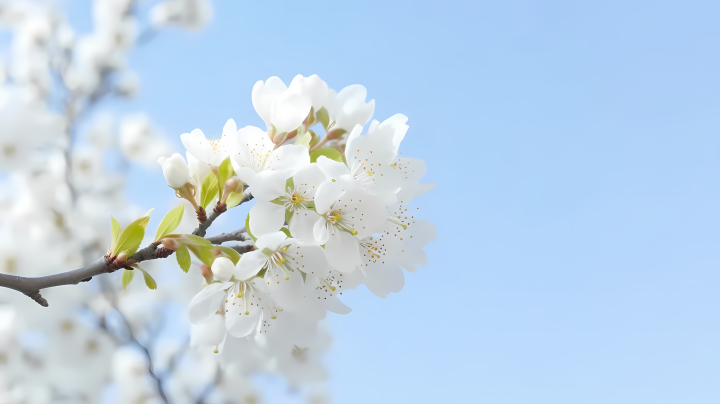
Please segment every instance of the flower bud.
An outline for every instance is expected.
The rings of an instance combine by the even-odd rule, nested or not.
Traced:
[[[166,248],[170,250],[175,251],[179,248],[180,245],[178,241],[174,239],[168,238],[164,238],[159,241],[163,244],[163,246]]]
[[[168,185],[172,188],[177,189],[182,187],[186,184],[192,182],[189,173],[189,169],[185,161],[181,155],[176,153],[169,158],[162,157],[158,159],[158,163],[162,166],[164,176]]]
[[[125,251],[124,251],[119,254],[118,255],[115,260],[119,262],[126,262],[128,258],[128,253]]]
[[[224,185],[224,193],[222,194],[226,195],[232,192],[237,192],[242,190],[243,188],[243,183],[239,178],[238,176],[234,176],[226,180],[226,181]]]
[[[216,279],[225,282],[230,280],[235,270],[235,266],[233,265],[232,261],[227,258],[223,257],[218,257],[214,262],[212,266],[212,272],[215,278]]]

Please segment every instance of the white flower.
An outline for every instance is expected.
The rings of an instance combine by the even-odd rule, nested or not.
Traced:
[[[325,175],[317,164],[308,164],[292,175],[292,180],[289,184],[286,177],[291,173],[286,170],[282,171],[283,175],[279,175],[274,171],[268,171],[258,174],[255,180],[259,192],[252,193],[257,201],[250,211],[250,229],[256,237],[277,231],[287,220],[291,234],[310,228],[317,219],[317,215],[314,210],[314,197],[318,188],[326,179]],[[312,234],[306,234],[305,239],[312,238]],[[304,220],[306,226],[301,225]]]
[[[362,263],[360,255],[359,244],[360,240],[380,230],[384,223],[387,213],[381,197],[365,193],[362,188],[346,181],[325,181],[319,188],[315,196],[315,207],[319,217],[313,226],[313,233],[315,244],[326,245],[324,251],[327,259],[332,267],[344,273],[351,272],[354,268]],[[303,229],[299,234],[307,234],[307,230]]]
[[[405,123],[408,118],[401,114],[397,114],[383,122],[373,121],[370,126],[366,135],[361,136],[362,126],[356,126],[348,138],[345,150],[345,157],[349,167],[344,164],[325,158],[319,158],[317,162],[323,170],[329,177],[337,180],[344,176],[350,176],[356,181],[361,184],[368,193],[383,196],[386,205],[394,204],[396,199],[395,194],[401,189],[401,173],[392,166],[401,142],[408,128]]]
[[[201,130],[196,129],[189,133],[181,134],[181,140],[187,151],[193,155],[194,157],[216,169],[229,154],[229,143],[237,144],[237,139],[238,133],[235,121],[233,119],[229,119],[224,126],[221,139],[207,139]]]
[[[288,238],[285,233],[278,231],[258,238],[255,244],[257,250],[243,254],[237,266],[239,277],[245,279],[261,274],[265,283],[269,285],[279,284],[281,280],[289,280],[291,272],[299,271],[311,276],[325,276],[330,269],[324,256],[322,248],[316,245],[303,244],[292,238]]]
[[[332,270],[323,276],[316,276],[312,274],[307,274],[304,280],[301,274],[296,271],[291,273],[288,280],[272,284],[262,283],[258,286],[272,296],[274,301],[283,308],[284,312],[291,313],[311,321],[318,321],[324,318],[328,311],[340,314],[346,314],[352,311],[338,297],[345,289],[343,280],[349,276]]]
[[[189,171],[190,176],[196,186],[196,187],[200,187],[204,179],[211,171],[211,166],[199,160],[192,154],[188,151],[186,151],[186,155]],[[197,198],[198,202],[200,196],[198,192]]]
[[[426,193],[435,187],[435,184],[419,182],[426,173],[426,166],[423,160],[415,158],[397,157],[390,166],[394,168],[400,175],[400,184],[401,188],[396,195],[398,203],[406,205],[410,203],[415,197]]]
[[[307,117],[311,109],[313,100],[307,95],[296,91],[295,87],[291,90],[277,77],[271,77],[266,82],[258,81],[254,86],[252,92],[252,99],[253,105],[256,111],[265,122],[267,127],[267,131],[272,135],[292,131],[298,128]]]
[[[237,176],[251,187],[253,195],[259,196],[268,201],[277,196],[273,188],[268,189],[268,183],[260,177],[257,182],[255,179],[259,173],[266,171],[273,171],[277,173],[265,175],[276,175],[281,176],[285,175],[284,179],[288,178],[298,169],[310,163],[310,158],[306,147],[298,145],[286,145],[276,149],[275,146],[261,129],[253,126],[248,126],[238,131],[238,136],[229,140],[227,146],[233,167]],[[280,172],[284,170],[288,172]]]
[[[329,130],[343,130],[348,132],[358,125],[364,126],[373,114],[375,106],[375,101],[365,102],[367,95],[367,91],[364,86],[355,84],[344,88],[338,93],[331,92],[327,104],[327,108],[332,128]]]
[[[189,173],[189,169],[185,161],[180,154],[175,153],[169,158],[162,157],[158,159],[158,163],[162,166],[164,176],[168,185],[169,186],[174,189],[178,189],[183,187],[192,181]]]
[[[239,338],[248,335],[254,331],[258,331],[263,319],[273,319],[275,312],[279,310],[272,303],[271,299],[261,291],[257,287],[252,279],[244,278],[244,273],[239,266],[234,266],[230,260],[223,257],[218,257],[213,264],[212,271],[218,282],[212,283],[201,290],[190,302],[189,313],[189,320],[195,324],[203,324],[213,319],[216,312],[224,313],[227,332],[231,335]]]
[[[312,108],[316,112],[327,104],[330,91],[326,83],[316,75],[305,77],[301,75],[296,75],[288,88],[288,93],[299,94],[308,97]]]

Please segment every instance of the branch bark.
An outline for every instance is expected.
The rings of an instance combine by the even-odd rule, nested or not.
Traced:
[[[18,291],[28,296],[42,306],[48,307],[48,302],[40,295],[40,290],[59,286],[76,284],[89,281],[95,276],[115,271],[108,268],[109,263],[107,257],[102,257],[86,267],[62,273],[40,277],[25,277],[0,273],[0,286]],[[139,250],[130,258],[138,263],[144,261],[167,257],[169,254],[161,253],[159,257],[157,252],[161,251],[160,244],[151,244]],[[214,244],[220,244],[226,241],[243,241],[247,239],[243,234],[246,228],[208,238]],[[212,214],[208,216],[207,220],[199,225],[192,234],[204,237],[208,228],[225,210],[221,211],[213,210]],[[252,195],[247,193],[237,206],[252,199]],[[237,246],[236,250],[245,251],[248,247],[242,246]]]
[[[223,233],[219,235],[205,238],[213,244],[219,245],[225,242],[232,241],[244,241],[248,240],[247,233],[245,227],[237,230],[229,233]]]
[[[204,237],[207,230],[212,224],[220,215],[226,211],[226,209],[218,211],[216,206],[204,222],[200,223],[198,227],[192,234],[197,236]],[[253,198],[252,193],[245,193],[243,198],[237,206],[239,206]]]

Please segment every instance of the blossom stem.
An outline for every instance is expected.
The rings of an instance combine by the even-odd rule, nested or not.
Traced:
[[[310,151],[312,152],[317,150],[321,147],[329,140],[330,140],[326,135],[322,140],[317,143]]]

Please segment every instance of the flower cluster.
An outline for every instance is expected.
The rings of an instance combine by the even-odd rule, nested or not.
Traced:
[[[353,85],[336,92],[317,76],[295,78],[288,87],[276,76],[254,86],[251,99],[265,127],[237,127],[232,119],[225,124],[220,139],[208,139],[199,129],[180,136],[187,152],[173,155],[168,141],[143,112],[116,117],[103,99],[131,100],[141,83],[128,62],[132,48],[148,44],[166,26],[201,29],[213,15],[208,0],[161,0],[146,8],[137,0],[94,0],[91,31],[76,32],[63,14],[46,2],[12,0],[0,3],[0,28],[11,32],[10,44],[0,65],[0,237],[0,375],[0,402],[49,404],[62,402],[95,403],[110,391],[118,403],[199,402],[255,402],[260,395],[249,376],[259,372],[278,372],[312,400],[324,397],[321,382],[327,378],[321,359],[332,341],[322,321],[327,312],[349,313],[339,295],[362,284],[382,298],[403,288],[405,272],[425,263],[424,247],[436,237],[432,224],[415,218],[414,198],[433,187],[420,182],[426,168],[421,160],[399,156],[399,146],[408,128],[403,114],[370,123],[375,107],[363,86]],[[147,234],[151,215],[125,200],[126,175],[130,167],[156,168],[158,160],[168,185],[185,202],[168,211],[153,234]],[[51,306],[42,308],[25,295],[5,288],[2,279],[64,276],[97,265],[102,270],[72,286],[38,288]],[[248,201],[254,205],[235,220],[237,231],[215,236],[205,236],[216,217]],[[180,307],[187,310],[189,319],[173,317]],[[161,259],[176,259],[184,274]],[[231,221],[239,208],[226,213]]]
[[[254,343],[264,347],[276,340],[288,346],[302,347],[292,342],[295,332],[273,331],[312,324],[325,317],[327,311],[344,314],[351,310],[337,298],[345,291],[363,284],[376,295],[382,297],[400,290],[404,284],[403,268],[411,272],[427,261],[422,248],[435,237],[434,225],[415,217],[414,198],[432,189],[434,185],[420,183],[426,167],[422,160],[400,156],[399,147],[408,129],[406,116],[398,114],[383,121],[369,121],[374,110],[374,101],[366,102],[366,89],[358,84],[336,92],[317,76],[304,77],[298,74],[287,87],[277,76],[257,83],[252,92],[253,105],[266,124],[266,129],[248,126],[239,129],[232,119],[228,120],[219,139],[209,139],[198,129],[181,136],[187,161],[179,153],[159,160],[168,186],[193,206],[200,221],[207,220],[207,209],[214,203],[214,213],[220,214],[249,194],[256,200],[245,221],[247,234],[254,241],[251,250],[235,257],[208,253],[204,261],[206,285],[190,302],[189,317],[204,336],[207,345],[215,345],[219,352],[233,351],[228,345]],[[325,129],[322,137],[315,132],[316,126]],[[273,350],[278,355],[299,351]]]

